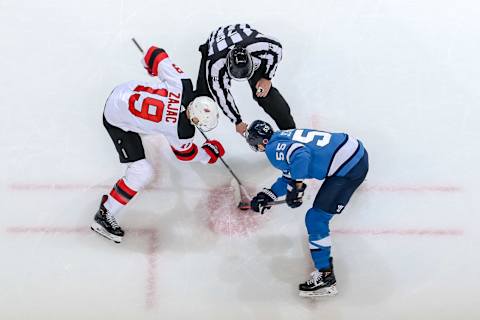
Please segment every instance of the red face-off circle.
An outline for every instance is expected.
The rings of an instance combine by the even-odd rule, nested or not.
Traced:
[[[238,197],[236,200],[234,193],[239,191],[229,185],[227,186],[222,186],[211,189],[208,193],[206,206],[207,216],[207,224],[209,229],[215,233],[220,234],[229,235],[244,236],[256,232],[266,221],[266,217],[252,211],[251,210],[243,211],[238,208]]]

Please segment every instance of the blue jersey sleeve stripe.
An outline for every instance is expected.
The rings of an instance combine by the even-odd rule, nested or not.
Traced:
[[[359,140],[359,144],[357,149],[350,159],[348,159],[345,163],[341,165],[335,174],[335,175],[340,176],[345,176],[360,160],[363,157],[365,149],[364,149],[363,145]]]
[[[288,172],[283,172],[282,176],[287,179],[291,179],[291,174]]]

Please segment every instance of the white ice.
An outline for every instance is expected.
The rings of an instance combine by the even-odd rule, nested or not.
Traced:
[[[0,319],[480,319],[480,274],[478,194],[480,69],[480,4],[474,0],[252,1],[120,1],[0,0],[0,163],[1,167],[0,236]],[[176,160],[162,137],[145,138],[145,148],[157,171],[156,180],[123,211],[118,220],[128,233],[121,245],[112,243],[88,230],[99,201],[124,172],[101,121],[103,103],[114,86],[128,80],[147,78],[130,38],[134,35],[144,47],[154,44],[165,48],[173,59],[196,80],[200,55],[196,49],[218,25],[248,22],[264,33],[277,37],[284,45],[284,57],[273,83],[290,103],[298,126],[348,132],[364,141],[370,155],[371,169],[367,180],[341,215],[332,220],[333,249],[339,296],[314,301],[298,297],[296,288],[313,268],[307,247],[304,216],[320,184],[310,181],[305,204],[301,208],[276,207],[262,217],[236,211],[228,172],[220,165],[183,164]],[[252,153],[224,116],[220,127],[210,135],[225,143],[227,161],[253,193],[272,183],[278,174],[261,154]],[[246,121],[269,118],[255,104],[245,83],[236,83],[233,92]]]

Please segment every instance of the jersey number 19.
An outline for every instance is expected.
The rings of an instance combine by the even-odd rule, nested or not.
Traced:
[[[160,100],[150,96],[146,97],[143,97],[140,110],[135,107],[135,102],[139,100],[141,96],[141,93],[137,93],[130,96],[129,101],[129,110],[134,116],[150,121],[159,123],[162,119],[164,107],[164,103]],[[139,85],[133,90],[136,92],[145,92],[149,93],[153,95],[158,95],[162,97],[167,97],[168,93],[167,89],[154,89],[150,87],[141,86]]]

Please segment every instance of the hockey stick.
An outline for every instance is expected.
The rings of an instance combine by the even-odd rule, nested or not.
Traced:
[[[248,192],[240,180],[235,174],[228,164],[225,161],[222,157],[219,157],[219,158],[225,167],[230,173],[236,181],[238,183],[240,194],[240,200],[238,204],[238,208],[241,210],[249,210],[250,208],[250,202],[251,198],[248,193]],[[203,131],[199,128],[200,133],[201,133],[206,140],[207,141],[209,141],[209,139]]]
[[[238,183],[240,194],[240,200],[238,204],[238,208],[241,210],[249,210],[250,208],[250,200],[251,198],[248,193],[246,189],[230,167],[224,160],[221,156],[219,158],[223,164],[227,169],[236,181]],[[130,39],[132,40],[135,45],[142,54],[144,54],[144,51],[135,38]],[[206,140],[206,141],[210,141],[206,135],[201,129],[197,127],[200,132]]]
[[[267,203],[267,206],[270,206],[282,204],[286,203],[286,200],[284,199],[282,200],[278,200],[270,202]]]
[[[284,200],[280,200],[272,201],[265,204],[267,205],[261,206],[260,213],[262,215],[263,215],[265,210],[270,209],[270,207],[277,205],[283,204],[287,202],[286,201],[284,198]],[[250,208],[251,210],[251,207]]]
[[[263,214],[265,210],[269,207],[273,206],[287,203],[286,199],[281,199],[283,200],[277,200],[265,203],[267,204],[263,206],[261,208],[261,214]],[[308,200],[311,198],[310,195],[308,195],[304,197],[301,198],[307,200]],[[251,209],[251,208],[252,207],[248,208]]]
[[[133,38],[131,39],[141,53],[144,54],[144,52],[142,48],[138,43],[135,38]]]

